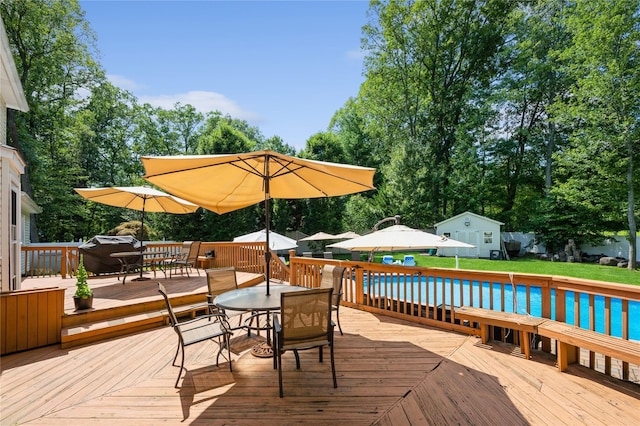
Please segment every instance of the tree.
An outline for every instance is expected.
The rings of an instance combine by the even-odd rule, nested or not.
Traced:
[[[589,169],[571,176],[559,188],[565,198],[579,202],[602,206],[600,217],[616,210],[616,205],[625,204],[629,237],[629,269],[636,269],[636,240],[637,236],[635,190],[640,182],[635,170],[639,161],[637,154],[640,150],[640,46],[640,8],[636,0],[622,0],[614,2],[602,0],[577,0],[574,7],[568,8],[566,21],[573,43],[562,52],[562,58],[566,60],[567,70],[575,79],[575,83],[571,88],[571,97],[556,103],[556,111],[562,121],[573,124],[570,145],[563,153],[562,157],[584,158],[586,153],[590,165]],[[598,191],[584,191],[580,179],[588,173],[600,175]]]
[[[33,0],[0,2],[0,9],[20,79],[30,110],[26,113],[8,112],[8,127],[11,137],[10,143],[17,148],[28,164],[23,178],[22,187],[44,210],[31,224],[32,240],[39,241],[39,227],[44,231],[43,236],[48,239],[70,239],[73,235],[73,214],[63,218],[53,217],[57,214],[65,215],[61,208],[67,204],[71,195],[71,188],[83,172],[78,166],[77,149],[69,144],[69,135],[73,122],[70,112],[82,105],[86,99],[78,95],[100,77],[101,71],[93,58],[95,38],[77,1]],[[60,165],[67,165],[63,171]]]
[[[476,176],[460,174],[464,181],[451,181],[455,161],[465,165],[473,161],[474,150],[469,148],[464,136],[470,127],[466,117],[479,117],[475,112],[482,103],[482,89],[487,86],[496,71],[496,55],[503,42],[506,20],[515,3],[507,1],[392,1],[372,1],[370,10],[376,21],[365,26],[363,47],[367,54],[365,61],[366,79],[361,88],[359,98],[370,112],[367,122],[376,127],[375,134],[385,135],[385,148],[391,152],[395,165],[384,172],[389,179],[396,182],[395,188],[389,192],[403,200],[411,198],[415,201],[413,210],[399,213],[414,216],[416,221],[434,222],[446,216],[450,208],[460,203],[452,199],[453,194],[465,192],[478,181]],[[420,180],[412,178],[415,172]],[[412,167],[420,165],[418,170]]]
[[[512,14],[511,25],[511,36],[501,53],[501,62],[509,64],[496,79],[496,91],[491,95],[492,103],[497,116],[493,119],[494,127],[489,134],[485,148],[490,168],[487,177],[487,187],[491,193],[491,199],[496,200],[500,209],[497,219],[504,221],[510,230],[528,223],[517,218],[526,218],[530,205],[521,203],[520,190],[537,198],[545,197],[539,190],[544,184],[547,188],[547,195],[551,187],[552,154],[558,149],[560,136],[550,112],[550,106],[556,98],[565,96],[569,83],[555,52],[566,47],[569,37],[560,16],[564,6],[564,0],[546,0],[531,3]],[[545,164],[544,170],[539,164]]]

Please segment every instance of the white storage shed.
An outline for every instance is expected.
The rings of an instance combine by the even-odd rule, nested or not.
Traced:
[[[477,248],[447,248],[438,250],[438,255],[443,256],[475,257],[482,258],[500,258],[501,248],[501,227],[504,223],[467,211],[435,224],[436,234],[446,236],[456,240],[468,243],[473,245]]]

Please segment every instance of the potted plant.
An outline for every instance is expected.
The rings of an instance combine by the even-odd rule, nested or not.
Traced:
[[[76,289],[75,293],[73,297],[75,306],[75,310],[84,310],[92,308],[93,296],[93,292],[88,285],[87,280],[87,272],[85,268],[83,262],[83,258],[81,254],[77,272],[77,276]]]

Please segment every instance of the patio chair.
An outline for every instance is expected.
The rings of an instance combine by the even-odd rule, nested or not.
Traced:
[[[326,259],[333,259],[333,252],[323,252],[323,257]]]
[[[342,290],[345,269],[347,268],[333,265],[325,265],[322,270],[320,286],[322,288],[333,288],[332,303],[332,311],[336,311],[336,320],[341,336],[343,332],[341,328],[339,316],[339,308],[342,296],[343,295]]]
[[[231,355],[230,348],[230,336],[232,335],[226,314],[218,313],[200,316],[190,320],[179,322],[174,312],[165,288],[162,284],[158,283],[158,289],[165,301],[171,326],[178,336],[179,340],[175,356],[172,365],[176,366],[176,360],[179,352],[182,351],[180,370],[174,387],[178,388],[178,384],[184,365],[184,357],[185,347],[194,344],[210,340],[217,342],[219,349],[216,356],[216,366],[219,366],[219,358],[221,354],[224,356],[223,352],[225,345],[227,349],[227,355],[226,357],[229,362],[230,371],[232,371]]]
[[[392,255],[384,255],[382,259],[382,264],[393,264],[394,260]]]
[[[274,369],[278,368],[280,397],[283,398],[282,368],[282,354],[289,350],[293,351],[296,359],[296,368],[300,370],[300,360],[298,351],[319,348],[319,361],[323,362],[323,346],[329,346],[330,350],[331,366],[333,381],[333,387],[337,388],[333,347],[334,325],[331,319],[331,308],[332,288],[318,288],[304,291],[281,293],[281,303],[280,320],[277,314],[273,314],[273,337]]]
[[[405,255],[403,261],[403,265],[406,266],[416,266],[416,264],[415,259],[413,255]]]
[[[170,269],[170,277],[171,279],[173,269],[180,267],[181,273],[182,275],[186,271],[188,277],[190,278],[188,269],[195,268],[199,276],[200,275],[197,266],[197,259],[199,252],[201,241],[184,241],[181,252],[173,258],[169,259],[165,262],[166,266]]]
[[[231,330],[240,329],[244,329],[245,327],[242,322],[242,316],[247,312],[243,311],[238,311],[224,310],[217,307],[214,303],[215,298],[219,295],[228,291],[237,289],[238,287],[235,267],[221,267],[223,268],[207,269],[206,271],[208,291],[207,298],[207,302],[210,314],[223,313],[230,319],[238,318],[238,326],[232,327]]]

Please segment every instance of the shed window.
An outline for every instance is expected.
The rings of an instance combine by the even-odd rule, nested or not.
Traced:
[[[442,234],[444,235],[443,236],[447,238],[451,238],[451,234],[450,232],[446,232]]]
[[[493,238],[493,233],[491,232],[484,232],[484,243],[487,244],[492,244]]]

